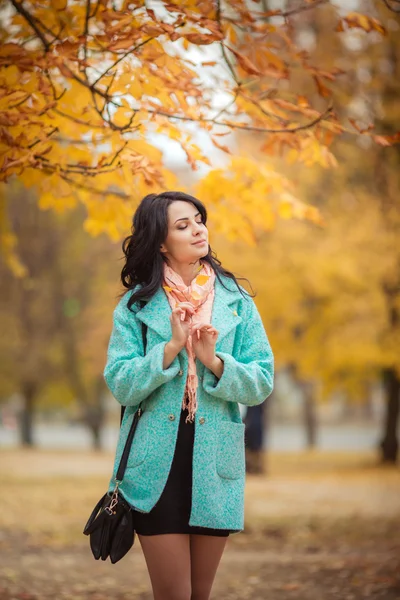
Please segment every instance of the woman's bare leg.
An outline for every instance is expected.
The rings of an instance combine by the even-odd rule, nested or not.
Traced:
[[[163,535],[144,536],[138,535],[145,558],[153,590],[154,600],[191,600],[191,573],[190,550],[190,536],[185,534],[161,534]]]
[[[190,534],[190,541],[191,573],[191,585],[192,591],[191,600],[209,600],[211,590],[217,570],[221,558],[228,538],[224,537]]]

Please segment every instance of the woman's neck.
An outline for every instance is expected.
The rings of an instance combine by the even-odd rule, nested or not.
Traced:
[[[201,266],[201,261],[199,260],[193,263],[181,263],[177,262],[170,258],[169,259],[169,265],[182,279],[184,281],[185,285],[189,286],[198,273],[199,269]]]

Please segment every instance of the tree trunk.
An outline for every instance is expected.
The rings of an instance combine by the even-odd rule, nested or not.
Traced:
[[[308,382],[302,382],[301,386],[303,391],[303,415],[305,428],[306,440],[306,449],[314,448],[316,445],[316,438],[317,426],[316,409],[312,384]]]
[[[387,463],[396,463],[398,455],[398,445],[397,432],[400,410],[400,379],[393,368],[389,368],[384,371],[384,379],[386,398],[386,407],[384,435],[380,445],[382,462]]]
[[[31,383],[24,383],[22,388],[23,400],[23,406],[20,415],[19,423],[20,427],[20,442],[22,446],[30,447],[34,447],[33,432],[34,402],[37,389],[35,384]]]
[[[264,465],[264,454],[263,450],[264,446],[265,422],[264,416],[267,407],[266,404],[267,400],[259,405],[248,407],[244,422],[245,422],[246,458],[246,470],[248,473],[261,474],[265,472]]]
[[[97,425],[92,425],[90,428],[92,436],[92,448],[97,451],[100,451],[102,448],[101,437],[101,433],[102,427]]]
[[[85,407],[84,415],[85,422],[91,431],[92,437],[92,448],[97,451],[102,450],[101,437],[101,432],[104,424],[105,416],[104,394],[107,388],[102,373],[95,378],[92,402]]]

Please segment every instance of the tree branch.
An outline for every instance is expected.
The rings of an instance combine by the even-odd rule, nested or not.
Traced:
[[[46,141],[43,139],[39,139],[32,143],[28,146],[23,149],[31,149],[36,145],[41,142]],[[55,127],[47,134],[46,139],[49,139],[53,134],[54,133],[58,131],[58,127]]]
[[[93,82],[94,87],[111,69],[112,69],[120,62],[130,54],[149,42],[156,38],[150,37],[143,41],[133,48],[126,52],[121,56]]]
[[[268,117],[268,118],[272,118],[281,122],[287,121],[286,122],[287,124],[290,120],[285,119],[267,111],[254,99],[247,95],[242,92],[239,94],[246,100],[251,103],[259,109],[261,113]]]
[[[221,109],[218,112],[213,118],[214,120],[219,118],[223,113],[227,111],[227,109],[235,103],[237,99],[239,93],[239,89],[236,89],[235,94],[231,100]]]
[[[73,164],[67,163],[64,168],[58,164],[51,163],[48,159],[40,155],[35,155],[34,158],[42,163],[46,169],[62,174],[83,175],[87,177],[94,177],[103,174],[113,172],[122,165],[119,164],[111,168],[106,168],[95,166]],[[106,165],[110,167],[110,164]]]
[[[223,59],[228,67],[229,71],[231,72],[232,76],[238,87],[240,88],[241,82],[238,78],[233,66],[230,61],[227,55],[223,42],[222,41],[219,43],[221,50]],[[222,16],[221,5],[220,0],[216,0],[216,20],[219,26],[219,30],[222,35],[222,23],[221,25]]]
[[[127,200],[131,199],[131,196],[123,192],[115,191],[110,191],[104,190],[90,186],[88,186],[81,184],[66,176],[60,173],[60,177],[65,181],[78,189],[81,189],[104,196],[116,196],[122,199]],[[43,170],[52,174],[54,171],[49,170],[51,169],[44,168]]]
[[[160,110],[151,110],[147,109],[147,112],[164,116],[168,118],[201,123],[213,123],[213,124],[240,130],[260,132],[263,133],[294,133],[302,130],[309,129],[327,117],[333,111],[333,107],[331,104],[326,110],[313,120],[308,123],[290,128],[271,128],[259,127],[231,122],[224,122],[218,121],[214,118],[199,118],[197,119],[181,115],[172,115]]]
[[[22,16],[23,16],[39,38],[44,46],[46,52],[48,52],[51,46],[51,45],[46,39],[36,24],[34,19],[30,13],[22,6],[22,3],[20,3],[16,0],[10,0],[17,12]]]
[[[274,15],[270,15],[273,16],[279,16],[284,18],[306,11],[311,10],[321,5],[326,4],[330,2],[330,0],[316,0],[316,1],[310,4],[305,4],[296,8],[291,9],[286,11],[282,11],[280,14]]]
[[[54,108],[51,110],[69,120],[78,124],[93,128],[104,130],[104,124],[100,125],[92,124],[76,117],[68,114],[64,112],[57,108]]]
[[[86,0],[86,4],[85,23],[83,35],[84,37],[84,60],[86,65],[87,57],[87,52],[88,50],[87,45],[87,41],[89,30],[90,11],[91,5],[91,0]],[[84,70],[86,78],[87,80],[86,70],[86,66],[84,66]]]

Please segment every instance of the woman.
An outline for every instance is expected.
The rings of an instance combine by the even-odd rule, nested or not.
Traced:
[[[146,195],[134,215],[132,234],[124,240],[123,248],[126,260],[121,275],[123,285],[128,288],[114,311],[114,321],[104,374],[107,383],[116,400],[126,407],[120,433],[110,491],[114,488],[116,472],[133,416],[140,404],[143,411],[138,423],[124,479],[120,487],[122,494],[135,509],[135,526],[148,568],[155,600],[208,600],[216,572],[229,534],[243,531],[245,470],[244,429],[238,403],[250,406],[262,403],[273,389],[273,355],[256,306],[231,273],[225,270],[209,248],[206,209],[199,200],[180,191]],[[143,323],[146,331],[145,348],[143,342]]]

